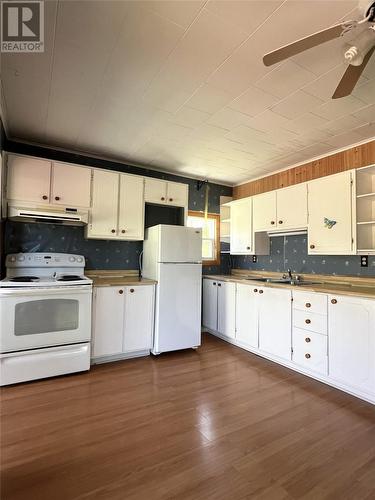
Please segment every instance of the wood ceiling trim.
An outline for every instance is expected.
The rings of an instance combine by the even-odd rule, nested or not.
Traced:
[[[233,195],[234,199],[238,199],[289,186],[352,169],[375,164],[375,140],[326,157],[291,168],[266,177],[237,186],[233,187]]]

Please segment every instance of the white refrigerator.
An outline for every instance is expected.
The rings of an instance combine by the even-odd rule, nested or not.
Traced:
[[[157,225],[146,230],[143,253],[142,277],[157,280],[154,339],[152,354],[159,354],[164,352],[197,347],[201,344],[201,296],[202,274],[202,234],[201,229],[182,226],[162,225]]]

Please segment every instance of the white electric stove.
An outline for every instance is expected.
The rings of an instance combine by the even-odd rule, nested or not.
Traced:
[[[80,371],[88,370],[90,366],[91,316],[92,280],[84,275],[85,260],[83,256],[57,253],[20,253],[8,255],[6,259],[6,277],[0,283],[0,385],[4,385]]]

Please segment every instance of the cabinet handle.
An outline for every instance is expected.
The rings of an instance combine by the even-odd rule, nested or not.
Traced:
[[[311,244],[310,247],[310,249],[315,249],[315,245],[313,244]]]
[[[311,343],[311,339],[308,337],[306,337],[305,340],[305,342],[309,343],[310,341]]]
[[[48,198],[48,196],[47,195],[43,195],[42,198],[43,200],[47,200]]]
[[[216,284],[216,282],[213,282],[214,287]]]
[[[123,229],[122,228],[121,233],[125,233],[126,231],[127,230]]]
[[[275,224],[275,221],[272,221],[270,222],[272,226],[273,225]]]
[[[218,286],[221,287],[221,285],[222,284],[218,283]]]
[[[165,201],[165,197],[161,197],[161,201]]]
[[[254,288],[253,290],[255,293],[258,292],[258,289]]]
[[[305,306],[306,308],[310,308],[311,307],[311,303],[306,303]]]
[[[311,322],[311,320],[310,319],[306,319],[305,322],[306,324],[310,324]]]
[[[263,294],[263,290],[259,290],[259,293],[262,294]]]
[[[130,288],[130,293],[134,293],[135,290],[132,288],[131,290]]]
[[[279,219],[278,224],[283,224],[283,222],[284,221],[280,220]]]
[[[118,293],[121,294],[125,293],[124,292],[121,288]]]
[[[252,248],[249,246],[246,247],[248,251],[249,250]]]
[[[337,304],[337,300],[336,299],[332,299],[331,302],[333,304]]]
[[[169,198],[169,201],[172,202],[173,200],[173,198]]]
[[[311,357],[312,356],[308,353],[306,353],[305,356],[306,359],[310,359]]]
[[[116,233],[116,231],[117,230],[113,229],[112,228],[111,233]]]

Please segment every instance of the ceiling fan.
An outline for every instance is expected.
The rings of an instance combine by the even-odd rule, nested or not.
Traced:
[[[353,42],[348,45],[344,54],[344,59],[349,65],[339,83],[332,97],[334,99],[340,98],[350,95],[375,50],[375,2],[367,0],[360,0],[359,5],[359,10],[363,16],[361,20],[357,20],[345,21],[284,46],[263,56],[263,61],[266,66],[270,66],[309,49],[339,37],[347,34],[359,26],[364,26],[366,27]]]

